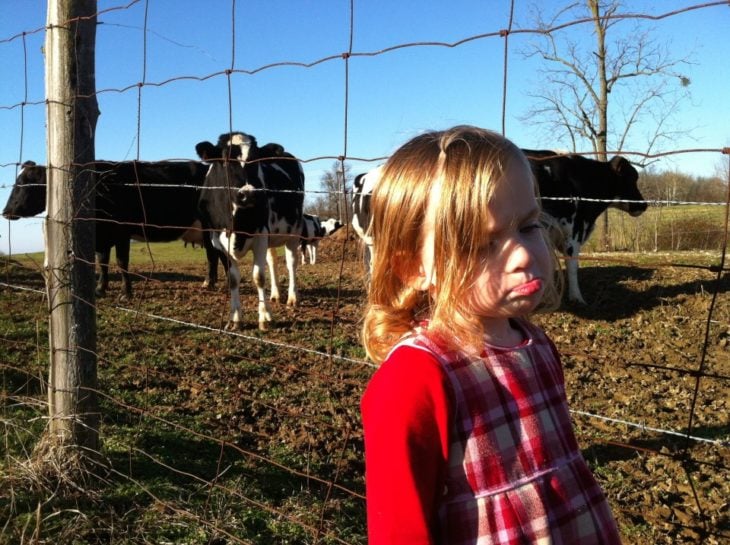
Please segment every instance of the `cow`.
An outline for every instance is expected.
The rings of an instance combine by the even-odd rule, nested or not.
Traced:
[[[370,200],[372,192],[380,177],[382,169],[381,165],[365,173],[358,174],[353,181],[352,212],[351,224],[355,233],[356,233],[363,243],[363,254],[366,271],[370,271],[372,255],[372,239],[367,232],[370,221]]]
[[[554,220],[559,230],[555,239],[557,248],[567,257],[566,264],[568,283],[568,300],[585,305],[578,281],[579,252],[593,231],[598,217],[610,207],[624,211],[633,217],[640,216],[648,207],[638,188],[638,172],[625,157],[617,156],[608,161],[601,161],[574,154],[563,155],[554,151],[523,149],[538,185],[543,211]]]
[[[123,298],[132,298],[132,286],[129,274],[130,239],[143,240],[150,242],[168,242],[179,238],[197,220],[199,191],[205,179],[205,164],[189,161],[183,162],[97,161],[84,167],[92,170],[95,187],[95,248],[99,274],[95,291],[97,296],[104,296],[108,288],[108,271],[111,249],[115,247],[116,259],[123,278]],[[46,168],[28,160],[23,165],[2,214],[6,219],[13,220],[38,214],[44,211],[46,206]],[[210,242],[204,242],[209,260],[209,275],[205,283],[215,286],[218,257]]]
[[[317,256],[317,249],[321,239],[331,235],[344,226],[339,220],[332,218],[322,221],[318,216],[304,213],[303,216],[303,225],[300,244],[301,258],[302,266],[308,262],[312,265],[316,264]]]
[[[189,243],[193,249],[199,246],[204,247],[204,237],[206,232],[203,229],[200,221],[196,220],[191,227],[186,230],[180,238],[183,242],[186,249]]]
[[[208,141],[197,143],[196,148],[197,155],[209,165],[199,202],[199,210],[204,228],[210,231],[213,245],[228,262],[228,276],[231,299],[231,310],[226,329],[241,329],[240,278],[239,262],[250,250],[253,254],[253,281],[258,293],[258,307],[259,329],[266,330],[272,320],[270,307],[264,292],[264,262],[268,263],[271,283],[271,300],[279,300],[279,292],[273,249],[284,245],[289,279],[287,305],[294,307],[297,303],[296,277],[297,253],[303,226],[304,175],[300,162],[279,144],[269,143],[259,148],[255,137],[241,132],[230,132],[220,136],[216,145]]]
[[[578,262],[580,250],[593,232],[597,218],[610,206],[636,216],[641,214],[648,208],[637,186],[638,172],[625,157],[617,156],[606,162],[596,160],[577,155],[564,155],[554,151],[523,149],[537,183],[542,207],[548,218],[548,225],[558,227],[552,230],[553,239],[558,249],[567,257],[568,300],[585,305],[578,281]],[[372,248],[372,238],[368,235],[370,195],[381,174],[379,167],[356,177],[353,192],[353,208],[352,227],[364,243],[365,261],[369,271]]]

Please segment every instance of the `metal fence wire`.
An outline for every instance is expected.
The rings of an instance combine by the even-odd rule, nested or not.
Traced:
[[[96,300],[99,334],[99,385],[95,391],[102,403],[102,450],[95,476],[85,489],[51,490],[39,485],[20,492],[15,478],[46,423],[47,312],[41,262],[11,252],[1,259],[0,305],[17,319],[0,337],[5,452],[1,474],[8,475],[0,511],[7,520],[0,532],[0,542],[45,543],[76,528],[92,543],[183,543],[366,543],[363,445],[358,402],[375,366],[365,358],[358,339],[366,288],[357,241],[348,226],[321,246],[322,263],[311,269],[302,268],[299,308],[274,307],[281,325],[268,332],[224,330],[229,292],[201,290],[197,281],[200,259],[180,269],[155,262],[154,244],[136,244],[130,269],[137,289],[133,300],[119,303],[114,296]],[[695,259],[682,252],[592,252],[580,257],[588,285],[603,286],[605,273],[616,284],[634,281],[648,291],[617,291],[619,296],[635,298],[635,312],[615,308],[597,316],[595,309],[570,307],[536,318],[558,345],[564,360],[573,417],[584,454],[606,490],[626,543],[730,543],[729,485],[730,433],[727,418],[730,371],[729,279],[726,258],[730,191],[723,202],[712,203],[723,210],[720,247]],[[324,160],[367,168],[386,158],[348,155],[352,112],[357,109],[350,76],[353,63],[376,60],[410,49],[445,51],[457,63],[465,44],[488,40],[503,44],[501,128],[504,134],[509,104],[510,55],[517,35],[544,35],[592,24],[592,19],[575,20],[550,28],[513,28],[513,2],[504,26],[449,42],[435,40],[401,43],[374,51],[354,50],[356,0],[349,1],[348,47],[310,62],[282,61],[244,69],[234,36],[247,30],[234,1],[230,2],[231,61],[227,68],[203,75],[182,74],[159,82],[146,77],[147,46],[143,43],[142,79],[96,92],[134,97],[138,147],[143,127],[161,122],[141,106],[146,92],[225,80],[228,124],[220,132],[233,131],[237,103],[233,82],[260,83],[251,76],[338,63],[342,65],[342,138],[339,148],[319,157],[296,157],[305,165]],[[21,168],[30,114],[44,108],[44,101],[29,101],[28,38],[46,31],[38,27],[0,38],[0,45],[22,42],[25,90],[22,102],[0,105],[0,109],[19,112],[18,134],[17,162],[0,164],[4,180],[16,177]],[[707,2],[664,13],[615,14],[616,19],[662,21],[691,11],[727,8],[728,2]],[[654,154],[621,150],[622,155],[651,159],[669,154],[704,153],[716,160],[729,152],[722,146],[706,149],[680,149]],[[650,208],[671,204],[676,209],[699,205],[689,201],[648,201]],[[100,10],[98,16],[139,5],[139,0]],[[255,309],[254,294],[244,293],[244,304]],[[144,18],[142,37],[153,32]],[[306,196],[327,194],[308,187]],[[666,331],[668,342],[655,337]],[[10,229],[23,229],[23,219]]]

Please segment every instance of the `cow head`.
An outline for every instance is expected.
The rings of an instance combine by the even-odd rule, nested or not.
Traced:
[[[329,219],[320,223],[324,231],[325,236],[331,235],[342,227],[344,225],[338,220],[333,218],[329,218]]]
[[[34,216],[44,211],[46,207],[46,167],[36,165],[33,161],[28,161],[22,164],[22,169],[17,178],[2,214],[5,219],[12,220]]]
[[[255,137],[241,132],[233,132],[229,133],[225,133],[219,136],[217,147],[222,150],[225,156],[230,159],[234,159],[239,161],[243,164],[250,160],[255,159],[257,155],[258,146]]]
[[[258,157],[258,146],[254,137],[240,132],[221,134],[217,146],[207,141],[201,142],[196,145],[196,151],[201,160],[210,164],[206,179],[203,200],[219,201],[224,189],[228,188],[230,192],[228,199],[232,206],[234,215],[239,209],[244,209],[252,207],[261,199],[265,198],[263,175],[260,164],[252,161]]]
[[[616,176],[616,197],[619,199],[633,202],[617,202],[611,206],[627,212],[632,216],[639,216],[647,209],[647,205],[638,188],[638,173],[628,160],[620,156],[615,156],[609,162],[609,166]]]

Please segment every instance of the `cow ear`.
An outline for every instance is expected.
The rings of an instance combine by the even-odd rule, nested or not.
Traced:
[[[631,163],[628,160],[621,156],[614,156],[609,162],[611,168],[619,177],[629,179],[635,182],[638,178],[638,173]]]
[[[208,161],[222,157],[219,149],[211,143],[207,141],[198,143],[195,147],[196,152],[200,159],[204,161]]]

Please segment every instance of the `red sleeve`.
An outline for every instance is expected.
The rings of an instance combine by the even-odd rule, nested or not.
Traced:
[[[448,453],[448,433],[451,409],[449,380],[435,357],[426,351],[411,347],[400,347],[394,351],[375,373],[366,390],[361,403],[365,445],[368,545],[432,544],[434,540],[432,533],[439,499],[443,492]]]

